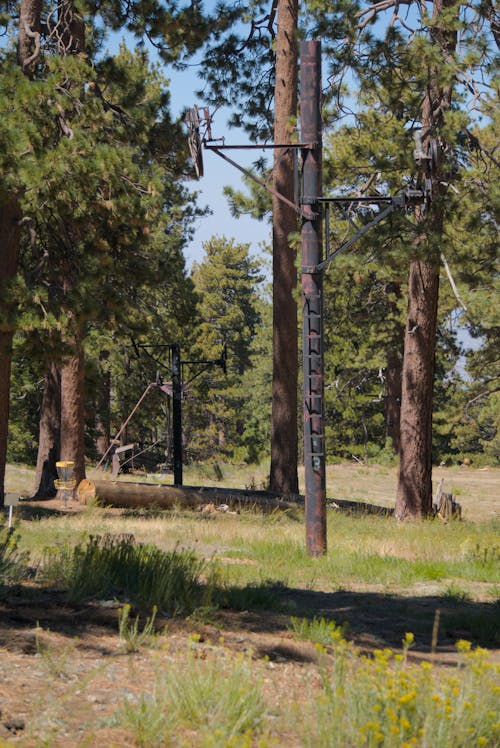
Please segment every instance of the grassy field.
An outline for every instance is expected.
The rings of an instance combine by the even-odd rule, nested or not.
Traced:
[[[477,469],[468,466],[434,467],[433,478],[435,487],[444,478],[444,490],[453,493],[457,501],[462,504],[465,518],[470,520],[494,518],[500,511],[500,469],[494,468]],[[345,499],[377,504],[387,507],[394,506],[396,490],[397,475],[395,466],[364,465],[355,462],[328,466],[326,473],[327,494],[329,498]],[[268,475],[268,466],[240,466],[219,464],[203,466],[186,466],[184,470],[184,481],[185,485],[221,486],[235,488],[265,488]],[[20,466],[7,466],[5,490],[28,495],[33,490],[34,472],[31,468]],[[155,476],[121,475],[119,480],[157,481]],[[109,478],[110,474],[90,468],[87,477],[103,479]],[[303,493],[304,487],[303,469],[299,469],[299,490]],[[161,482],[172,483],[172,475],[167,475]]]
[[[445,479],[445,486],[463,506],[464,522],[436,520],[399,524],[391,517],[331,509],[328,514],[328,554],[315,560],[306,555],[302,511],[256,512],[123,510],[73,504],[25,503],[16,508],[17,546],[0,530],[0,745],[51,746],[310,746],[459,747],[500,745],[500,727],[496,707],[500,685],[499,654],[500,524],[498,520],[498,470],[465,468],[436,469],[434,480]],[[344,464],[328,469],[328,497],[388,506],[393,504],[396,475],[393,467]],[[267,471],[221,465],[185,472],[186,484],[261,488]],[[7,491],[30,493],[33,471],[13,465],[7,471]]]

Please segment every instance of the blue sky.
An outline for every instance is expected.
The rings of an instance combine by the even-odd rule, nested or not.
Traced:
[[[204,151],[204,176],[198,181],[189,182],[188,186],[200,191],[199,202],[200,206],[208,205],[213,213],[197,221],[195,237],[185,251],[188,268],[203,256],[202,243],[215,235],[232,238],[239,242],[251,244],[250,250],[253,255],[259,254],[259,244],[270,241],[271,228],[269,223],[244,216],[237,219],[232,216],[227,200],[223,194],[223,186],[230,185],[236,189],[243,189],[243,175],[234,167],[227,163],[213,152]],[[202,101],[196,99],[195,91],[202,86],[196,74],[197,68],[193,66],[182,72],[170,70],[165,72],[170,79],[171,103],[172,116],[176,117],[180,115],[185,107],[190,107],[195,104],[202,105]],[[224,137],[227,144],[245,144],[249,142],[247,134],[234,129],[228,129],[226,124],[230,114],[228,110],[221,109],[217,112],[212,128],[213,137]],[[247,152],[243,151],[231,151],[231,158],[238,163],[247,167],[261,155],[260,151]]]
[[[232,216],[227,199],[223,195],[223,188],[228,185],[236,189],[243,189],[243,176],[239,171],[212,152],[204,151],[204,176],[198,181],[188,181],[187,186],[199,193],[198,204],[202,207],[210,207],[211,214],[199,219],[196,225],[194,238],[185,249],[186,264],[189,271],[194,261],[202,260],[203,254],[202,243],[214,236],[224,236],[238,242],[250,244],[251,255],[260,255],[259,248],[262,242],[269,243],[271,239],[271,225],[266,221],[261,221],[245,216],[238,218]],[[182,71],[176,71],[170,66],[163,66],[154,48],[148,47],[150,61],[159,64],[161,72],[170,82],[169,90],[171,95],[171,114],[174,119],[180,116],[185,109],[194,105],[203,106],[204,102],[196,97],[196,91],[202,88],[202,82],[197,75],[198,66],[195,62]],[[249,143],[248,136],[237,129],[226,127],[231,114],[228,109],[220,109],[216,114],[212,129],[213,137],[224,137],[226,144],[234,144],[243,145]],[[136,40],[122,32],[110,32],[107,36],[105,47],[111,53],[115,52],[123,40],[128,46],[136,45]],[[238,163],[247,168],[266,151],[231,151],[231,158]],[[214,3],[209,2],[205,4],[210,8]]]

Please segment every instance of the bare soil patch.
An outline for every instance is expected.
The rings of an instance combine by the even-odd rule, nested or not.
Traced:
[[[312,643],[297,641],[290,630],[291,617],[322,617],[348,623],[347,635],[365,654],[386,646],[398,651],[405,632],[413,632],[416,640],[409,657],[417,661],[427,659],[440,667],[454,667],[458,660],[454,642],[463,638],[488,649],[495,660],[500,658],[494,633],[499,619],[500,606],[478,590],[474,601],[442,598],[430,582],[409,593],[388,594],[376,585],[365,585],[345,591],[275,588],[276,603],[271,610],[216,610],[203,621],[159,617],[155,624],[160,635],[155,646],[126,655],[118,635],[118,605],[113,601],[94,600],[78,605],[69,605],[63,592],[28,583],[11,586],[0,594],[0,746],[134,746],[133,736],[112,720],[124,699],[133,700],[153,691],[157,672],[172,668],[181,677],[188,653],[199,659],[251,657],[256,672],[260,674],[269,706],[278,712],[284,703],[301,703],[319,693],[318,652]],[[23,503],[23,513],[35,517],[78,514],[86,508],[74,501],[65,505],[59,500]],[[360,492],[367,485],[366,501],[382,504],[380,491],[390,492],[392,472],[377,476],[371,468],[361,475]],[[472,514],[476,474],[458,469],[445,474],[454,488],[464,476],[458,498]],[[336,488],[329,495],[348,498],[355,495],[347,489],[357,467],[338,470]],[[491,493],[498,471],[488,472],[486,518],[496,512]],[[295,736],[278,731],[274,736],[277,745],[298,746]],[[439,610],[438,645],[432,650],[433,627]]]
[[[411,651],[412,660],[428,659],[440,667],[453,667],[458,660],[454,644],[460,637],[490,648],[494,657],[499,656],[481,627],[475,628],[473,621],[498,620],[499,606],[489,602],[445,601],[422,588],[422,596],[387,595],[373,587],[349,591],[329,592],[277,587],[274,610],[216,610],[207,622],[159,617],[156,622],[159,635],[155,646],[126,655],[118,635],[118,604],[114,601],[93,600],[81,605],[68,605],[63,592],[27,583],[4,590],[0,603],[0,745],[41,746],[105,746],[134,745],[133,738],[112,719],[125,699],[137,701],[142,693],[153,693],[156,674],[163,669],[174,669],[181,678],[188,653],[200,659],[251,656],[254,668],[261,676],[268,704],[278,711],[283,703],[300,704],[320,690],[316,648],[309,642],[297,641],[290,630],[291,616],[318,617],[348,623],[348,636],[365,654],[386,646],[397,651],[406,630],[415,633],[415,646]],[[32,510],[79,512],[80,506],[63,507],[54,501],[32,506]],[[437,608],[440,612],[440,625],[436,650],[431,652],[432,631]],[[275,734],[276,745],[296,745],[294,735]]]

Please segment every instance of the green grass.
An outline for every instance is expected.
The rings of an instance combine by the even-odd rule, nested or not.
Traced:
[[[138,746],[152,747],[182,743],[170,739],[179,734],[181,730],[189,730],[194,745],[233,746],[254,745],[253,738],[259,734],[265,712],[265,702],[260,684],[252,672],[251,662],[246,658],[227,663],[221,658],[202,661],[189,656],[184,664],[181,679],[176,671],[165,669],[158,672],[152,693],[143,693],[137,703],[124,701],[114,717],[113,723],[129,730]],[[239,742],[237,738],[243,738],[244,742]]]
[[[149,608],[156,605],[159,610],[173,614],[185,614],[191,612],[202,600],[202,587],[200,576],[206,565],[191,551],[174,549],[170,552],[165,552],[151,544],[146,545],[136,544],[131,536],[124,535],[118,536],[106,535],[102,536],[90,536],[86,545],[48,547],[45,553],[42,574],[46,584],[59,586],[66,590],[69,601],[80,601],[88,597],[129,599]]]
[[[259,585],[263,579],[271,579],[295,587],[315,587],[329,590],[360,585],[377,585],[388,591],[435,583],[447,587],[453,581],[459,586],[470,587],[479,582],[485,588],[498,586],[499,568],[499,543],[498,522],[492,520],[483,523],[457,522],[446,524],[436,521],[401,524],[388,517],[350,515],[340,512],[328,513],[328,552],[325,557],[313,559],[306,554],[303,522],[297,521],[297,516],[267,516],[254,512],[243,512],[237,516],[218,515],[208,523],[197,513],[156,513],[152,516],[108,516],[104,510],[92,509],[76,516],[51,517],[23,522],[20,529],[20,546],[30,552],[35,562],[42,559],[44,546],[71,547],[85,542],[90,535],[132,534],[138,543],[152,543],[166,551],[174,550],[181,545],[199,557],[220,559],[229,586]]]
[[[156,644],[157,640],[157,635],[155,631],[155,620],[157,612],[157,606],[153,607],[151,616],[146,618],[144,625],[140,629],[140,614],[133,621],[131,617],[131,605],[127,603],[118,611],[118,629],[120,642],[125,652],[129,654],[138,651],[141,647]]]
[[[302,714],[302,745],[314,748],[343,748],[347,746],[382,746],[386,748],[446,746],[465,748],[472,746],[498,746],[500,738],[500,726],[497,709],[500,684],[500,668],[489,662],[483,650],[470,651],[468,643],[461,642],[463,661],[456,671],[440,671],[426,662],[416,666],[409,666],[406,661],[406,654],[394,656],[391,650],[378,651],[373,658],[361,656],[347,646],[338,646],[338,653],[333,663],[325,661],[322,669],[322,693],[318,698],[311,700]],[[411,642],[411,636],[406,635],[406,648]]]
[[[19,547],[20,537],[18,531],[13,527],[9,528],[0,520],[0,590],[3,585],[24,579],[28,573],[27,566],[29,554],[26,550],[22,551]]]
[[[323,647],[326,648],[332,645],[345,635],[347,624],[339,625],[333,620],[328,620],[323,617],[315,617],[311,620],[304,618],[292,617],[289,629],[297,639],[310,641]]]
[[[372,633],[366,621],[376,620],[378,641],[397,642],[407,629],[414,632],[419,656],[431,646],[433,622],[439,609],[438,654],[449,653],[452,643],[461,636],[497,647],[497,606],[500,554],[499,521],[396,523],[393,518],[330,511],[328,515],[328,554],[314,559],[306,554],[303,512],[216,514],[208,522],[201,514],[188,511],[122,512],[94,507],[73,515],[32,514],[22,504],[16,511],[20,523],[13,533],[0,524],[0,581],[7,585],[20,580],[28,564],[39,569],[35,583],[65,590],[69,600],[118,598],[124,604],[118,620],[121,649],[132,653],[154,637],[154,609],[188,618],[187,630],[213,624],[222,642],[229,617],[225,611],[258,611],[251,618],[276,627],[277,636],[292,636],[294,652],[303,640],[314,642],[318,660],[305,660],[302,686],[295,684],[296,708],[287,693],[269,699],[268,667],[282,667],[257,654],[243,659],[222,645],[193,640],[174,662],[167,648],[146,652],[156,663],[154,682],[139,684],[142,692],[123,701],[113,719],[113,725],[124,730],[131,745],[146,746],[182,745],[249,748],[288,744],[315,748],[431,746],[498,746],[500,741],[496,704],[500,687],[498,667],[488,662],[485,652],[462,643],[459,667],[445,668],[425,663],[413,665],[406,651],[412,640],[407,636],[402,656],[385,649],[366,657],[344,639],[344,630],[325,611],[348,623],[353,637]],[[45,671],[53,678],[66,678],[75,644],[55,650],[48,635],[39,629],[36,648]],[[370,481],[374,473],[367,467],[359,476]],[[293,666],[289,660],[283,664],[283,679]],[[391,616],[392,633],[386,635],[384,626]]]
[[[266,698],[264,693],[265,663],[257,664],[246,658],[231,659],[221,647],[212,647],[210,654],[199,659],[196,646],[184,657],[182,677],[168,666],[158,666],[153,686],[135,698],[123,700],[111,723],[125,730],[138,746],[190,745],[197,747],[249,748],[291,744],[315,748],[344,748],[349,747],[420,748],[488,746],[495,748],[500,738],[497,707],[500,684],[500,667],[488,660],[485,650],[473,650],[467,642],[458,642],[459,666],[451,669],[438,668],[427,662],[412,664],[407,654],[414,641],[410,633],[405,634],[401,655],[389,649],[377,650],[372,657],[365,656],[345,640],[334,623],[319,619],[305,623],[297,619],[295,626],[300,638],[325,638],[329,654],[317,640],[318,664],[303,678],[300,696],[295,691],[295,700],[287,698],[286,689],[275,700]]]

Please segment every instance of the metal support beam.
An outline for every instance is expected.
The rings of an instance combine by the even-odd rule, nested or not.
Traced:
[[[302,227],[301,232],[302,252],[303,358],[305,498],[306,528],[306,545],[308,553],[315,556],[323,555],[327,549],[326,526],[326,491],[325,468],[323,339],[323,318],[322,273],[318,269],[321,259],[322,228],[320,199],[322,195],[322,130],[320,106],[321,88],[321,46],[319,41],[305,41],[300,44],[301,72],[301,140],[315,144],[312,148],[303,150],[302,189]]]

